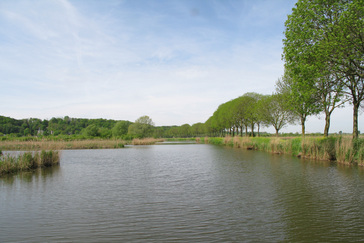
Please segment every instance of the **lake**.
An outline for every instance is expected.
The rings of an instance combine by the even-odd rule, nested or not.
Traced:
[[[324,162],[317,162],[298,159],[290,156],[274,155],[265,152],[249,151],[227,147],[201,144],[165,144],[146,146],[128,146],[124,149],[104,150],[67,150],[61,152],[61,162],[60,166],[0,178],[0,242],[282,242],[328,242],[359,241],[364,239],[364,172],[362,168],[340,166]]]

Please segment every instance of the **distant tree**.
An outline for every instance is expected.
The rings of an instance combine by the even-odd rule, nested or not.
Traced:
[[[301,127],[302,131],[302,136],[305,136],[305,126],[308,116],[314,115],[318,114],[321,110],[321,106],[319,96],[316,88],[312,79],[307,78],[306,80],[301,77],[294,75],[294,79],[287,71],[281,80],[280,78],[276,84],[276,89],[277,93],[281,95],[284,99],[289,108],[300,120]]]
[[[188,124],[184,124],[180,126],[179,129],[179,133],[180,137],[189,137],[191,134],[191,126]]]
[[[29,128],[25,128],[24,131],[24,136],[30,136],[31,134],[31,133]]]
[[[205,134],[205,127],[204,123],[196,123],[191,126],[191,132],[193,136],[201,136]]]
[[[112,136],[116,137],[120,137],[126,135],[128,132],[129,125],[132,123],[128,121],[118,121],[114,126],[112,129]]]
[[[148,116],[143,116],[139,118],[134,122],[137,123],[146,125],[153,126],[155,125],[151,118]]]
[[[248,136],[248,132],[249,120],[247,119],[246,112],[249,98],[248,98],[245,96],[241,96],[235,99],[234,98],[234,102],[235,118],[237,126],[239,127],[241,132],[241,136],[243,136],[243,128],[245,128],[245,136]]]
[[[83,134],[88,137],[95,137],[100,136],[99,129],[96,125],[93,124],[88,126],[84,129]]]
[[[98,133],[99,131],[99,135],[102,139],[103,138],[107,139],[112,137],[112,131],[110,129],[103,127],[101,128],[99,128]]]
[[[135,121],[135,123],[131,124],[128,129],[128,134],[133,136],[136,137],[145,137],[152,136],[154,126],[154,122],[152,120],[149,116],[142,116]]]
[[[258,99],[258,94],[254,93],[247,93],[243,95],[244,106],[243,116],[246,122],[246,126],[247,128],[249,123],[251,130],[251,136],[254,136],[254,125],[258,123],[260,119],[257,107]]]
[[[297,116],[295,116],[291,109],[290,110],[281,94],[275,94],[271,95],[268,95],[263,97],[261,103],[262,101],[262,110],[264,118],[266,123],[272,125],[275,129],[277,138],[279,136],[279,132],[282,128],[288,124],[292,124],[296,120]]]
[[[265,122],[263,114],[263,105],[261,101],[263,97],[263,95],[257,93],[251,92],[252,93],[247,93],[243,96],[251,97],[254,99],[254,103],[251,104],[248,110],[249,110],[252,112],[250,116],[248,116],[248,118],[252,124],[252,122],[257,125],[257,129],[258,137],[260,134],[260,127],[265,125],[264,122]],[[254,125],[252,125],[252,137],[254,134],[254,133],[253,129]]]

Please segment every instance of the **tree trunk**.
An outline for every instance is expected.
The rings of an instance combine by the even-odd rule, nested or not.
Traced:
[[[245,130],[245,135],[247,138],[248,134],[248,127],[246,125]]]
[[[275,128],[276,132],[276,137],[279,137],[279,129]]]
[[[258,129],[257,127],[258,131],[257,129],[258,137],[260,137],[260,124],[258,122]]]
[[[324,133],[324,137],[328,137],[330,124],[330,116],[331,116],[330,112],[326,112],[325,117],[325,124]]]
[[[354,103],[356,104],[353,104],[353,139],[357,139],[359,135],[358,126],[358,111],[360,102],[359,104]]]
[[[254,123],[251,123],[251,136],[254,137]]]
[[[303,138],[305,135],[305,120],[306,120],[304,116],[301,116],[301,120],[302,134]]]

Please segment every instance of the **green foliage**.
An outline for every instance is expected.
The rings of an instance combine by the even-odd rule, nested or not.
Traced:
[[[132,123],[128,121],[118,121],[114,126],[112,129],[112,136],[115,137],[121,137],[127,134],[128,132],[129,125]]]
[[[134,137],[134,138],[138,138],[151,137],[153,133],[154,124],[152,120],[152,119],[147,116],[142,116],[135,121],[135,123],[131,124],[128,129],[128,134]]]
[[[88,137],[96,137],[100,135],[99,130],[99,128],[95,125],[93,124],[88,126],[83,130],[83,134]]]
[[[293,155],[298,155],[301,151],[302,147],[301,143],[302,145],[302,139],[300,138],[294,138],[289,140],[288,141],[288,146],[287,150],[292,152],[290,153]]]
[[[224,144],[224,138],[220,137],[210,137],[209,136],[208,141],[209,144],[222,145]]]
[[[265,122],[267,124],[271,125],[275,128],[277,137],[279,134],[279,130],[288,124],[292,124],[296,121],[296,117],[288,105],[283,94],[272,94],[274,95],[269,95],[262,97],[261,104],[261,110],[262,118]]]
[[[284,99],[285,104],[285,108],[292,112],[300,121],[302,128],[302,135],[305,136],[305,124],[308,116],[314,115],[320,113],[320,106],[319,97],[314,86],[313,80],[295,73],[289,71],[290,69],[286,68],[286,73],[276,84],[277,93]]]
[[[258,136],[260,136],[259,132],[260,127],[274,124],[279,131],[283,126],[294,121],[292,113],[289,108],[285,104],[285,99],[283,99],[282,95],[265,96],[255,93],[248,93],[220,105],[210,118],[205,123],[205,133],[216,136],[224,136],[228,134],[232,136],[239,135],[243,135],[245,129],[245,136],[248,136],[248,129],[250,129],[250,135],[255,136],[253,129],[258,128]]]
[[[285,24],[286,28],[285,34],[283,55],[285,62],[286,74],[289,78],[291,99],[297,108],[304,109],[299,112],[303,124],[305,119],[304,114],[310,115],[315,113],[315,101],[319,101],[318,109],[325,112],[326,122],[324,134],[328,135],[330,116],[333,110],[342,104],[343,93],[348,96],[354,108],[353,117],[353,137],[358,138],[358,110],[364,98],[364,78],[363,74],[364,66],[364,0],[339,0],[335,1],[329,0],[299,0]]]

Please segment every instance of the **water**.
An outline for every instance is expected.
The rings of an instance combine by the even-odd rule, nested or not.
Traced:
[[[328,242],[359,241],[364,239],[364,172],[359,168],[341,167],[327,163],[306,161],[286,156],[272,155],[264,152],[250,151],[210,145],[188,144],[178,145],[167,145],[139,146],[113,150],[85,150],[61,151],[61,166],[29,173],[24,173],[0,179],[0,242],[283,242]]]

